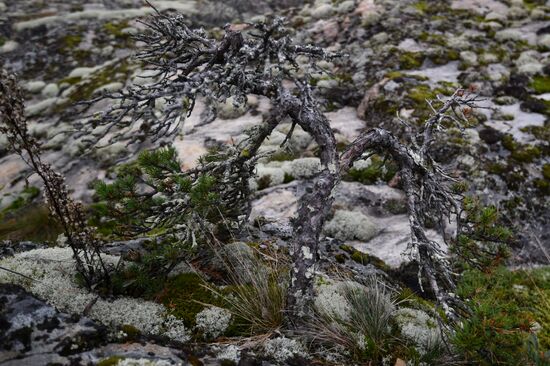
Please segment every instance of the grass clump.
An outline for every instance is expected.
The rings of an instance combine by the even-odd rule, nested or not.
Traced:
[[[20,207],[18,203],[16,208],[0,216],[0,240],[12,240],[21,241],[26,240],[38,242],[54,242],[62,232],[62,228],[54,218],[52,218],[46,206],[42,205],[24,205]]]
[[[284,318],[283,312],[286,304],[286,296],[289,280],[289,274],[286,262],[276,252],[264,254],[256,250],[254,255],[241,255],[233,256],[232,260],[226,262],[230,284],[226,291],[221,291],[209,286],[210,291],[222,299],[223,304],[220,306],[231,312],[235,320],[234,328],[241,330],[242,334],[266,334],[276,332],[283,326]]]
[[[391,343],[395,340],[392,336],[390,324],[397,308],[394,296],[386,286],[373,277],[368,282],[365,286],[356,283],[344,282],[332,285],[322,285],[325,289],[320,292],[315,303],[316,319],[309,324],[308,332],[315,343],[323,347],[347,350],[353,360],[362,362],[367,361],[381,362],[383,357],[389,349]]]

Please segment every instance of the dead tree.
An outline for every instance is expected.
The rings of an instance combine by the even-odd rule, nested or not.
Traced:
[[[81,203],[73,201],[68,193],[64,177],[53,169],[50,164],[41,161],[41,150],[39,142],[33,137],[29,133],[24,112],[23,94],[14,74],[10,74],[4,69],[0,69],[0,133],[5,134],[10,149],[21,157],[25,162],[41,179],[44,185],[44,191],[49,210],[53,217],[59,221],[75,258],[77,270],[81,275],[87,287],[91,288],[95,284],[109,280],[108,270],[101,258],[99,250],[100,242],[94,235],[93,230],[86,224],[86,217]]]
[[[427,212],[436,212],[442,220],[458,212],[455,200],[447,185],[448,178],[430,157],[429,148],[436,132],[443,121],[458,122],[463,106],[473,106],[477,98],[459,91],[449,98],[441,101],[425,125],[423,135],[418,139],[420,146],[406,147],[388,131],[375,129],[364,132],[340,155],[337,151],[335,135],[314,97],[310,83],[310,72],[319,70],[316,63],[321,60],[329,60],[339,56],[318,47],[293,44],[283,18],[275,17],[259,23],[225,27],[225,34],[220,41],[210,38],[203,29],[194,30],[187,27],[183,15],[174,17],[158,14],[146,24],[150,31],[136,37],[147,46],[136,57],[155,71],[157,81],[145,86],[131,87],[123,91],[98,97],[90,103],[107,98],[114,101],[114,105],[95,119],[94,126],[104,126],[104,131],[109,131],[117,126],[142,132],[128,136],[121,133],[113,135],[110,142],[114,143],[123,137],[130,137],[130,143],[149,137],[155,139],[175,133],[183,120],[182,115],[191,113],[197,98],[223,101],[231,96],[237,104],[246,103],[246,95],[253,94],[269,98],[272,105],[270,114],[261,125],[251,132],[249,138],[233,147],[231,155],[222,161],[210,164],[204,171],[218,169],[221,176],[237,178],[248,177],[262,143],[284,119],[290,118],[292,125],[287,141],[297,125],[312,136],[320,148],[321,171],[312,179],[313,188],[300,199],[290,250],[293,260],[287,303],[287,314],[291,324],[299,323],[309,313],[308,306],[313,296],[313,283],[318,256],[318,244],[320,233],[333,201],[332,192],[344,173],[368,151],[391,155],[400,167],[399,174],[406,194],[411,228],[411,253],[418,262],[438,300],[448,313],[452,314],[452,300],[447,291],[454,288],[451,270],[438,244],[427,238],[423,224]],[[166,106],[161,114],[155,116],[151,109],[158,100],[163,100]],[[159,209],[158,216],[171,215]],[[299,64],[298,58],[306,59]]]

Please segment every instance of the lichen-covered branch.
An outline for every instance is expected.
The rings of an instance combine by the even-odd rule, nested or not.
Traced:
[[[222,102],[231,96],[236,104],[244,104],[249,93],[269,98],[272,105],[271,115],[242,143],[229,147],[223,158],[204,162],[194,170],[175,173],[175,176],[189,176],[196,180],[205,173],[218,177],[221,188],[217,190],[221,197],[230,197],[227,203],[244,207],[248,201],[248,181],[258,157],[258,148],[281,121],[288,117],[293,122],[288,138],[297,124],[312,136],[320,148],[321,170],[312,180],[312,188],[300,200],[290,247],[293,260],[287,303],[287,315],[291,324],[300,323],[309,313],[309,306],[313,296],[313,280],[318,257],[318,239],[332,204],[332,191],[353,163],[368,151],[391,155],[401,169],[399,175],[406,194],[411,228],[411,253],[418,262],[440,303],[450,315],[452,307],[448,292],[454,285],[450,268],[439,245],[427,238],[424,226],[427,217],[434,216],[441,220],[459,212],[458,205],[446,184],[449,178],[430,157],[430,146],[444,123],[459,124],[464,117],[463,108],[475,107],[476,97],[460,90],[446,100],[427,101],[433,112],[412,147],[404,145],[388,131],[375,129],[362,133],[340,157],[337,151],[334,133],[312,94],[309,77],[311,70],[318,70],[315,62],[339,56],[314,46],[294,45],[282,18],[276,17],[255,24],[227,25],[222,40],[215,40],[203,30],[193,30],[187,27],[182,16],[171,17],[158,14],[145,24],[150,31],[137,37],[147,46],[136,56],[153,70],[153,81],[148,84],[98,98],[90,103],[106,98],[115,102],[112,107],[98,116],[92,127],[103,126],[103,134],[95,134],[99,140],[115,129],[121,130],[110,138],[111,144],[132,130],[131,142],[149,138],[156,139],[175,133],[198,99]],[[169,195],[167,201],[152,217],[159,222],[172,222],[170,212],[179,212],[178,204],[184,204],[185,196]],[[298,63],[298,56],[306,56],[308,63]],[[165,107],[154,108],[159,103]]]
[[[426,122],[422,133],[414,148],[403,145],[397,138],[387,131],[380,129],[372,129],[361,134],[347,149],[340,158],[342,172],[348,169],[364,152],[369,150],[384,154],[389,154],[399,166],[399,177],[407,198],[407,205],[411,230],[411,241],[409,247],[411,258],[417,261],[439,303],[451,319],[455,319],[454,303],[458,300],[448,295],[455,287],[451,266],[439,243],[428,239],[424,225],[429,213],[439,221],[450,220],[452,215],[457,221],[457,226],[460,226],[460,203],[448,184],[453,181],[431,158],[429,148],[435,137],[436,132],[444,129],[442,123],[448,121],[460,127],[467,120],[462,109],[476,108],[481,100],[478,96],[459,89],[450,97],[445,100],[439,100],[441,105],[437,110],[433,108],[434,101],[428,101],[434,113]]]

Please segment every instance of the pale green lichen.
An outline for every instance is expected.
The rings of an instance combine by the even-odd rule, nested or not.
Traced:
[[[45,248],[19,253],[12,257],[5,258],[0,261],[0,266],[27,276],[27,278],[6,271],[0,271],[0,282],[11,283],[21,285],[30,292],[45,300],[59,309],[74,314],[81,314],[90,303],[94,303],[88,313],[89,317],[106,325],[114,327],[120,327],[124,325],[131,325],[143,333],[161,335],[165,336],[177,341],[185,342],[190,338],[188,331],[181,321],[170,315],[165,307],[155,302],[126,297],[120,297],[111,301],[106,299],[100,298],[80,287],[76,282],[77,273],[74,264],[73,254],[71,248]],[[101,255],[106,264],[117,265],[119,257],[107,255]],[[33,277],[33,281],[27,279]]]

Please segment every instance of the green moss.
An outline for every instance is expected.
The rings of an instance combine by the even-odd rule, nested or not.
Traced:
[[[130,36],[127,34],[122,32],[123,29],[128,28],[128,25],[129,26],[127,21],[121,21],[119,22],[108,22],[103,25],[103,28],[106,33],[111,35],[115,37],[116,38],[127,38]]]
[[[375,267],[385,271],[389,269],[388,265],[382,260],[376,256],[361,252],[358,250],[348,245],[341,245],[340,248],[349,254],[351,259],[356,262],[365,265],[370,264],[375,266]]]
[[[492,162],[487,164],[486,169],[489,173],[494,174],[501,175],[507,172],[509,167],[505,164],[500,163],[496,162]]]
[[[531,86],[537,95],[538,94],[549,93],[550,91],[550,76],[545,76],[537,75],[533,77],[533,82],[532,80]]]
[[[513,136],[509,134],[507,134],[502,137],[501,142],[502,146],[511,152],[515,151],[518,147],[518,143],[514,140]]]
[[[506,364],[510,365],[529,364],[526,344],[535,321],[542,327],[537,334],[540,347],[547,350],[550,348],[550,269],[545,268],[529,271],[511,271],[504,267],[500,267],[491,272],[468,271],[463,274],[456,293],[463,298],[468,299],[472,309],[472,313],[456,331],[452,342],[468,363],[484,365]]]
[[[295,178],[290,174],[286,172],[285,171],[283,182],[284,184],[289,183],[295,180]]]
[[[542,195],[550,195],[550,180],[547,179],[543,179],[537,178],[533,180],[533,184],[537,190],[539,190]]]
[[[137,339],[141,334],[141,332],[135,327],[131,325],[129,325],[125,324],[127,325],[122,325],[121,330],[125,333],[126,333],[128,339]]]
[[[531,163],[535,160],[541,157],[542,153],[541,149],[536,146],[527,145],[515,150],[511,154],[511,158],[519,162],[526,163]]]
[[[437,93],[431,89],[428,85],[420,85],[412,89],[411,89],[407,96],[410,99],[418,105],[425,105],[427,104],[426,100],[436,99]]]
[[[371,163],[368,167],[359,169],[355,168],[350,169],[344,179],[348,181],[355,181],[364,184],[374,184],[379,180],[387,182],[393,178],[397,172],[398,168],[396,164],[392,161],[385,161],[376,155],[371,158]]]
[[[428,1],[420,1],[416,3],[415,2],[414,7],[418,10],[423,12],[427,12],[430,8],[430,5]]]
[[[335,255],[335,260],[336,258],[337,263],[344,264],[347,258],[345,254],[340,253],[340,254]]]
[[[65,36],[60,40],[62,47],[62,52],[70,52],[76,48],[82,41],[83,40],[83,36],[79,34],[69,34]]]
[[[409,70],[411,69],[415,69],[419,68],[422,64],[425,58],[424,54],[420,52],[404,52],[406,53],[402,53],[399,57],[399,65],[401,69]]]
[[[271,182],[271,178],[269,175],[265,175],[257,179],[257,188],[258,190],[262,190],[267,188],[270,186]]]
[[[4,45],[6,43],[6,39],[4,37],[0,36],[0,47]]]
[[[451,187],[451,189],[454,193],[459,194],[465,193],[469,189],[469,185],[468,182],[464,181],[454,183]]]
[[[297,154],[290,152],[281,150],[276,152],[269,157],[269,161],[277,161],[281,162],[286,161],[291,161],[297,158]]]
[[[394,80],[392,79],[400,78],[404,76],[404,73],[400,71],[391,71],[387,73],[386,72],[385,77]]]
[[[124,357],[118,356],[111,356],[111,357],[100,360],[97,364],[97,366],[113,366],[117,365],[120,361],[124,360]]]
[[[7,213],[18,210],[32,202],[40,193],[40,191],[38,188],[31,186],[26,186],[21,192],[17,198],[7,207],[3,209],[0,213],[0,219]]]
[[[67,104],[73,104],[77,102],[88,100],[93,96],[94,91],[104,85],[121,80],[121,81],[125,81],[128,77],[131,71],[128,61],[122,60],[121,62],[105,67],[95,72],[83,81],[75,85],[74,84],[74,89],[67,97],[68,101],[66,104],[62,104],[57,107],[57,112],[61,111],[66,108]],[[63,81],[71,83],[76,82],[76,79],[64,79]]]
[[[215,297],[213,293],[204,286],[204,282],[201,277],[194,273],[184,273],[168,279],[165,284],[163,289],[157,296],[158,300],[166,306],[170,310],[173,315],[182,320],[186,326],[191,327],[195,326],[195,316],[206,306],[203,304],[221,305],[221,300]]]
[[[523,132],[532,134],[534,137],[542,141],[550,141],[550,124],[547,124],[543,126],[527,126],[520,129]]]
[[[444,65],[451,61],[455,61],[459,59],[459,53],[455,50],[446,48],[442,48],[435,53],[431,55],[430,56],[430,60],[437,65]]]
[[[407,208],[405,203],[403,200],[395,199],[390,199],[384,203],[384,208],[390,212],[390,213],[395,215],[399,214],[403,214],[407,212]]]
[[[397,301],[405,303],[407,307],[415,308],[416,309],[426,311],[431,311],[434,307],[434,303],[417,295],[416,293],[409,288],[405,287],[398,293],[397,297]]]

